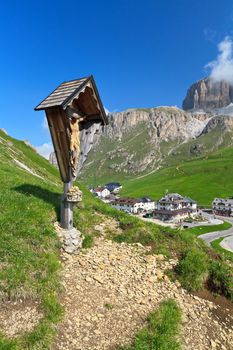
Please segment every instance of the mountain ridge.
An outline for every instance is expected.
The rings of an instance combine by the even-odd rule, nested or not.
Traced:
[[[215,82],[208,77],[196,82],[189,88],[183,103],[184,109],[173,106],[162,106],[151,108],[131,108],[124,111],[108,114],[109,124],[103,127],[95,137],[93,143],[93,147],[88,156],[80,175],[82,179],[90,183],[107,178],[116,179],[121,179],[139,176],[164,167],[205,155],[233,144],[233,105],[232,101],[233,91],[229,84],[222,82]],[[194,97],[197,92],[198,96]]]
[[[203,155],[233,144],[233,121],[232,117],[203,113],[187,112],[180,110],[173,110],[169,115],[168,111],[153,109],[147,112],[143,111],[139,111],[135,109],[129,111],[111,115],[109,125],[104,127],[102,131],[95,137],[93,147],[88,155],[87,160],[80,174],[81,178],[93,183],[93,174],[96,179],[107,178],[121,179],[140,175],[168,165],[174,164]]]

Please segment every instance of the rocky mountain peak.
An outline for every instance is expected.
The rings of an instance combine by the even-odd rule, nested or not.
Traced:
[[[210,77],[198,81],[191,85],[187,92],[186,96],[183,102],[183,110],[201,109],[205,111],[209,111],[215,109],[224,107],[230,104],[233,100],[233,87],[224,81],[218,82],[213,81]]]

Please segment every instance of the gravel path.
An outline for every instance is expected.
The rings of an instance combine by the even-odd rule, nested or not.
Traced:
[[[164,275],[164,271],[171,268],[176,264],[175,260],[166,261],[162,255],[150,255],[148,248],[137,245],[118,244],[105,239],[104,235],[96,239],[95,246],[87,250],[82,250],[78,256],[63,255],[63,262],[64,274],[63,278],[64,290],[62,300],[65,310],[64,322],[58,326],[58,334],[52,350],[116,350],[121,345],[130,343],[136,331],[145,325],[148,313],[157,308],[162,300],[169,298],[175,299],[182,309],[183,314],[182,333],[181,340],[183,344],[183,350],[203,350],[216,349],[229,350],[233,348],[233,317],[229,315],[221,320],[218,315],[218,307],[211,302],[189,294],[180,287],[179,283],[173,283]],[[114,226],[114,223],[109,221],[101,228],[108,228]]]

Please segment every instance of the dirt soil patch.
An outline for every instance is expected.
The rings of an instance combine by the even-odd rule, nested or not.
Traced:
[[[13,338],[23,334],[25,332],[33,330],[43,316],[42,312],[39,309],[37,301],[34,303],[26,301],[18,301],[12,302],[14,301],[5,301],[1,303],[0,322],[0,329],[3,333],[5,335],[10,338]]]

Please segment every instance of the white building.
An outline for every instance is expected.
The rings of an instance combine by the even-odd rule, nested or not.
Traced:
[[[96,195],[100,198],[105,198],[109,196],[110,195],[110,191],[107,188],[103,187],[98,187],[93,189],[92,188],[91,192]]]
[[[134,214],[138,213],[138,211],[140,207],[141,203],[137,200],[132,198],[120,198],[118,199],[117,199],[111,203],[112,207],[116,208],[116,209],[130,213],[134,213]]]
[[[169,210],[169,211],[187,208],[189,208],[196,212],[197,208],[197,202],[188,197],[184,197],[177,193],[170,193],[172,194],[167,194],[158,201],[158,210]]]
[[[136,198],[120,198],[118,199],[117,199],[111,203],[112,207],[116,208],[116,209],[124,211],[129,213],[133,213],[136,214],[141,211],[152,211],[155,209],[156,203],[148,198],[134,199]]]
[[[229,216],[233,216],[233,198],[223,199],[225,198],[215,198],[213,202],[212,203],[212,208],[214,213],[218,215]]]
[[[192,217],[197,215],[197,202],[188,197],[184,197],[180,195],[177,193],[170,193],[172,194],[167,194],[158,201],[157,208],[154,212],[155,217],[156,217],[161,220],[166,221],[166,220],[179,221],[191,216]]]
[[[148,197],[144,197],[139,199],[140,203],[140,208],[145,211],[152,211],[156,209],[157,209],[157,201],[153,201],[149,198]]]

